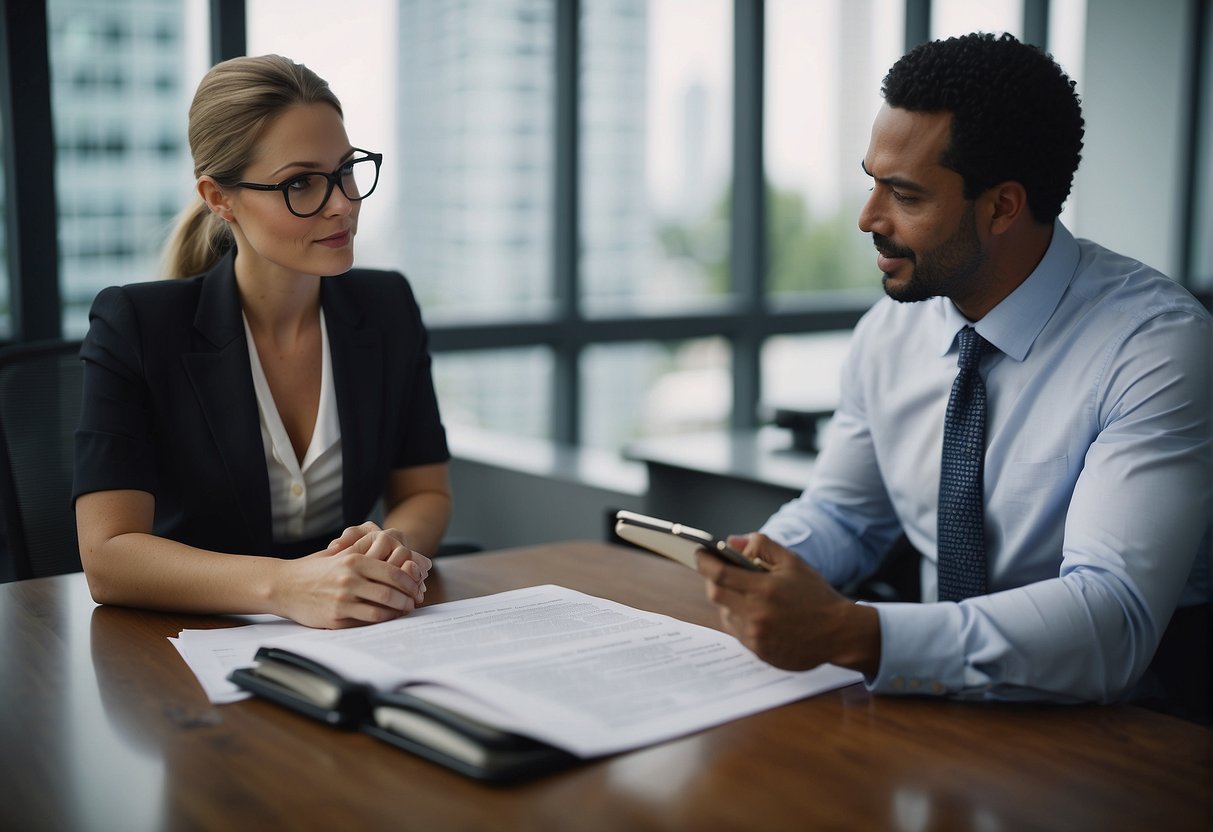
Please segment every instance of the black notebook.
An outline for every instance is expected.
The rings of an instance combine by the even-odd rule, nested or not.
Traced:
[[[579,757],[538,740],[500,729],[402,690],[380,692],[365,684],[352,683],[315,661],[279,648],[263,647],[256,654],[256,665],[235,670],[229,678],[240,687],[307,716],[340,728],[359,730],[402,749],[476,779],[493,782],[515,781],[537,776],[574,764]]]
[[[315,630],[274,638],[260,645],[250,666],[234,670],[229,679],[246,690],[332,726],[358,730],[479,780],[508,781],[536,776],[576,763],[672,739],[862,678],[856,673],[829,666],[798,673],[779,670],[763,663],[735,639],[723,633],[550,584],[427,606],[396,620],[345,630]]]

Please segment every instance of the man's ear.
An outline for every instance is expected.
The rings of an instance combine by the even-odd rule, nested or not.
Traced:
[[[984,204],[988,232],[995,235],[1003,234],[1011,228],[1022,218],[1030,214],[1026,190],[1022,184],[1016,181],[1009,180],[990,187],[980,198]]]
[[[230,198],[210,175],[204,175],[197,180],[196,189],[210,211],[225,221],[232,222],[233,216]]]

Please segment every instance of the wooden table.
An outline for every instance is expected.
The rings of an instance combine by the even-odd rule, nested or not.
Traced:
[[[520,786],[498,787],[476,783],[359,734],[335,731],[259,700],[212,707],[167,638],[182,629],[230,625],[231,619],[162,614],[94,605],[81,574],[0,585],[0,828],[25,830],[260,829],[611,829],[817,829],[1163,830],[1210,829],[1211,731],[1179,720],[1128,706],[1008,706],[870,696],[859,684],[752,716],[686,738],[584,765]],[[456,599],[541,583],[554,583],[710,626],[717,622],[697,576],[674,563],[632,550],[588,541],[442,559],[430,581],[427,602]]]

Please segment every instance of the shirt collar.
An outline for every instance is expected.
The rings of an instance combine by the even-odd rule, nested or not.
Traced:
[[[1054,312],[1076,273],[1080,257],[1080,249],[1073,236],[1059,220],[1055,220],[1051,242],[1039,264],[1022,284],[975,324],[967,320],[948,299],[940,298],[941,331],[940,355],[946,354],[954,342],[957,334],[963,327],[971,325],[988,341],[1002,353],[1021,362]]]

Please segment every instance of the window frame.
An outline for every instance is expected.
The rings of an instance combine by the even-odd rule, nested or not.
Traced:
[[[773,303],[767,292],[766,208],[763,191],[764,0],[734,0],[733,180],[730,265],[732,293],[708,311],[656,316],[587,317],[580,306],[578,269],[580,0],[554,0],[555,151],[554,155],[553,270],[554,311],[550,319],[438,324],[431,327],[431,348],[436,352],[543,346],[553,351],[551,440],[574,445],[580,441],[581,353],[590,345],[630,341],[670,341],[721,335],[733,346],[731,428],[746,431],[759,423],[761,350],[770,336],[852,328],[868,305],[844,296],[821,295],[794,306]],[[3,120],[6,237],[13,343],[62,337],[55,189],[43,170],[15,163],[55,147],[52,123],[46,0],[0,0],[0,114]],[[1199,111],[1210,97],[1202,87],[1209,48],[1205,40],[1207,6],[1195,0],[1193,15],[1186,161],[1193,168],[1200,156],[1200,127],[1209,117]],[[246,0],[210,0],[211,55],[214,62],[244,54],[247,39]],[[1182,268],[1175,279],[1190,289],[1209,276],[1193,274],[1197,204],[1194,182],[1183,195]],[[905,45],[907,50],[929,37],[931,0],[905,0]],[[1024,39],[1047,44],[1049,0],[1024,0]],[[13,68],[21,67],[19,88]]]

